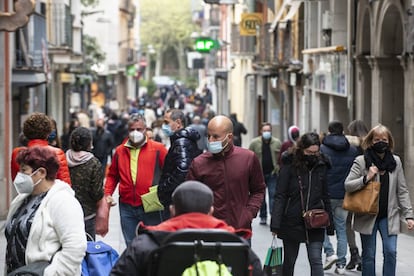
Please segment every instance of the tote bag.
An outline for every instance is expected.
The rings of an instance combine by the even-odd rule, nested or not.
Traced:
[[[379,200],[380,186],[380,182],[376,181],[371,181],[365,185],[362,189],[352,192],[346,192],[343,202],[343,208],[351,212],[359,214],[367,214],[374,215],[378,214],[379,208]]]
[[[278,246],[276,237],[274,236],[272,240],[271,246],[268,249],[264,264],[263,270],[265,275],[268,276],[282,276],[283,255],[282,251],[282,247]]]

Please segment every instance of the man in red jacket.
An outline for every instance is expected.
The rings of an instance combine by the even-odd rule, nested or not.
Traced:
[[[228,225],[223,221],[212,216],[213,210],[213,192],[203,183],[196,181],[186,181],[178,186],[172,194],[172,205],[170,205],[171,218],[155,226],[146,226],[141,222],[137,230],[138,234],[124,252],[111,271],[111,276],[118,275],[122,276],[131,274],[138,275],[148,275],[148,256],[153,250],[157,249],[166,237],[172,232],[183,229],[217,229],[224,230],[237,235],[242,238],[247,239],[251,238],[251,231],[248,229],[236,229]],[[250,248],[249,255],[249,263],[252,268],[252,275],[256,276],[263,275],[260,260],[254,252]]]
[[[255,153],[249,150],[239,147],[233,145],[233,126],[232,122],[228,117],[220,115],[212,118],[208,125],[208,152],[203,153],[193,160],[191,167],[187,176],[187,180],[196,180],[201,181],[211,188],[214,193],[214,211],[213,215],[217,218],[222,219],[235,228],[246,228],[251,229],[251,222],[256,215],[262,204],[266,188],[260,163]]]
[[[97,215],[97,234],[106,235],[109,213],[109,206],[112,202],[112,195],[119,183],[119,207],[122,230],[127,246],[135,236],[136,225],[141,221],[148,225],[155,225],[161,222],[161,212],[152,212],[146,213],[143,208],[141,196],[149,192],[149,188],[153,185],[158,183],[161,171],[164,165],[164,161],[167,151],[163,144],[157,142],[146,138],[146,122],[144,116],[137,114],[132,114],[128,122],[129,137],[117,147],[113,156],[106,179],[105,186],[105,197],[107,200],[107,204],[103,206],[105,212],[103,223],[98,210]]]
[[[56,155],[58,159],[59,163],[59,169],[57,173],[56,179],[59,179],[71,185],[70,175],[65,154],[62,149],[55,147],[49,145],[47,139],[52,131],[52,121],[46,114],[42,113],[33,113],[26,119],[23,125],[23,133],[27,140],[28,138],[28,147],[38,146],[42,146],[47,147],[53,151]],[[19,147],[14,149],[13,149],[11,161],[11,171],[12,181],[16,177],[19,167],[18,163],[16,162],[16,158],[21,149],[26,147]]]

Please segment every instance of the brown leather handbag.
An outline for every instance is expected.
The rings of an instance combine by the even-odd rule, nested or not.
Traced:
[[[380,187],[381,185],[379,181],[371,181],[365,185],[362,189],[352,192],[346,192],[343,202],[343,209],[347,210],[354,213],[361,214],[367,214],[374,215],[378,214],[379,208],[379,199]]]

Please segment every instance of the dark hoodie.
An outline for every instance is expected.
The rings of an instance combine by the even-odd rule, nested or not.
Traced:
[[[235,234],[243,239],[247,239],[251,237],[251,231],[248,229],[243,229],[237,230],[227,224],[223,221],[206,214],[200,213],[186,213],[167,220],[156,226],[146,226],[141,222],[138,227],[137,231],[137,235],[119,259],[113,268],[110,275],[147,275],[148,263],[147,258],[151,252],[161,246],[169,234],[181,229],[221,229]],[[249,262],[253,268],[253,276],[263,275],[260,260],[254,252],[250,248],[249,253]]]
[[[171,195],[177,186],[186,180],[186,176],[193,159],[201,153],[197,145],[197,141],[200,137],[199,133],[195,130],[191,128],[185,128],[177,131],[170,137],[171,145],[167,154],[158,187],[158,195],[162,204],[168,208],[171,203]]]
[[[321,151],[330,159],[331,167],[327,172],[328,191],[331,199],[343,199],[345,194],[344,181],[347,176],[355,158],[358,154],[356,147],[351,145],[350,144],[344,135],[330,134],[323,139],[321,147]]]

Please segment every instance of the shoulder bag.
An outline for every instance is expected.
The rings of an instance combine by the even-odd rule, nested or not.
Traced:
[[[381,185],[379,181],[371,181],[365,185],[362,189],[352,192],[346,192],[343,202],[343,209],[347,210],[354,213],[361,214],[377,215],[379,210],[379,199],[380,187]]]
[[[301,178],[299,175],[298,178],[300,189],[301,203],[303,212],[303,216],[305,224],[306,229],[314,229],[325,228],[329,226],[330,226],[330,221],[329,214],[323,209],[312,209],[308,210],[309,200],[310,199],[311,183],[309,183],[308,188],[307,200],[306,204],[306,208],[304,208],[303,195],[303,189],[302,185]]]

